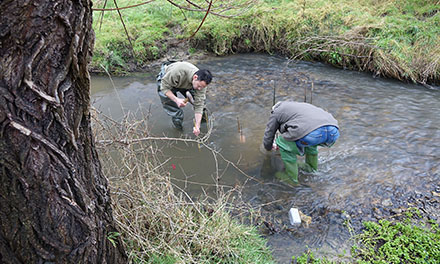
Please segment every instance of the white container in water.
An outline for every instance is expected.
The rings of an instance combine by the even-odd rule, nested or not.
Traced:
[[[301,220],[298,209],[296,208],[291,208],[289,211],[289,218],[291,225],[297,225],[301,224]]]

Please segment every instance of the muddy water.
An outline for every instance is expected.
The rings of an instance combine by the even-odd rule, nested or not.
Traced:
[[[385,217],[411,205],[411,199],[424,196],[432,199],[432,191],[440,192],[440,90],[373,77],[367,74],[336,69],[321,64],[303,63],[289,63],[283,58],[265,55],[250,54],[211,59],[195,63],[200,67],[210,68],[214,75],[214,81],[209,87],[207,103],[214,119],[214,127],[209,141],[212,148],[219,150],[226,159],[237,164],[248,176],[241,173],[208,150],[189,145],[177,144],[164,149],[165,156],[172,157],[167,165],[172,176],[181,180],[177,183],[194,196],[214,189],[214,179],[220,178],[220,184],[231,186],[244,183],[243,198],[256,206],[263,205],[262,212],[265,218],[260,223],[276,258],[281,263],[289,263],[292,255],[300,255],[308,248],[317,250],[315,255],[335,256],[349,252],[348,232],[343,223],[350,218],[354,226],[362,221]],[[341,135],[337,143],[331,149],[319,148],[319,171],[315,173],[300,173],[301,186],[293,187],[279,182],[274,176],[275,171],[282,169],[282,162],[277,154],[266,156],[258,151],[272,104],[275,88],[276,101],[287,100],[308,101],[332,113],[339,122]],[[156,91],[154,73],[113,79],[116,91],[107,77],[92,76],[93,105],[116,118],[128,111],[136,111],[140,106],[151,113],[150,126],[152,134],[173,137],[187,136],[192,138],[192,123],[193,113],[189,106],[185,108],[185,121],[183,133],[171,128],[170,120],[162,110]],[[309,226],[293,227],[289,225],[287,212],[293,206],[312,218]],[[258,180],[249,180],[248,175]],[[241,138],[238,129],[239,124],[241,128]]]

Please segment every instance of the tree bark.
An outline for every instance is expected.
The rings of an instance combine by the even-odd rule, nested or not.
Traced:
[[[87,67],[90,60],[94,37],[92,26],[92,4],[90,0],[0,0],[0,211],[0,263],[125,263],[127,258],[119,240],[115,247],[108,238],[109,232],[116,232],[107,182],[102,173],[91,131],[90,112],[90,78]]]

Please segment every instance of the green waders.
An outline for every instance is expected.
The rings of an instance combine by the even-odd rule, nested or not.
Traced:
[[[310,171],[316,171],[318,167],[318,153],[317,146],[312,146],[310,147],[305,147],[305,158],[306,164],[310,166],[312,170]]]
[[[299,184],[298,177],[298,167],[303,170],[307,172],[313,171],[317,169],[318,161],[318,153],[317,146],[307,147],[305,149],[306,159],[306,163],[300,163],[298,164],[296,155],[304,155],[299,151],[297,146],[295,142],[285,140],[283,137],[279,136],[276,140],[276,143],[280,150],[281,157],[285,166],[285,172],[277,172],[275,176],[281,180],[289,182],[295,184]]]

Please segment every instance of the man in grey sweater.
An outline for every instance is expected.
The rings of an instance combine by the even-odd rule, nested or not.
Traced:
[[[193,132],[197,137],[200,133],[200,126],[205,108],[206,92],[207,86],[212,80],[212,75],[210,71],[205,69],[200,69],[188,62],[167,62],[162,65],[161,72],[157,75],[158,93],[163,107],[167,114],[172,117],[172,121],[174,126],[179,129],[182,129],[183,120],[184,114],[182,108],[187,105],[188,101],[182,98],[177,97],[177,92],[179,92],[187,98],[186,91],[189,91],[194,99],[194,112],[195,118]]]
[[[339,129],[337,120],[329,113],[320,108],[307,103],[303,103],[291,101],[283,101],[278,103],[273,107],[264,135],[263,146],[266,151],[270,151],[274,148],[279,148],[281,156],[285,166],[285,172],[276,173],[278,178],[290,181],[295,184],[298,184],[298,170],[297,155],[306,155],[306,164],[300,164],[305,170],[317,170],[318,162],[318,154],[317,145],[331,147],[339,137]],[[281,134],[274,140],[277,131]]]

